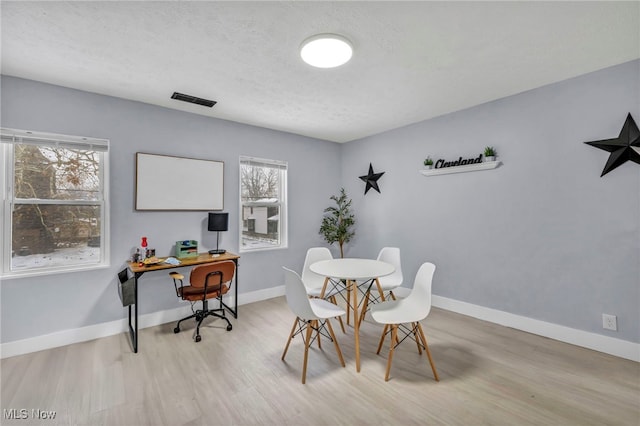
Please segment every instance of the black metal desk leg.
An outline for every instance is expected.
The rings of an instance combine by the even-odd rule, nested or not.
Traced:
[[[234,259],[234,260],[236,264],[235,285],[234,306],[234,316],[237,320],[238,316],[238,263],[237,259]]]
[[[137,304],[138,296],[138,279],[141,274],[136,273],[134,276],[134,283],[135,281],[134,290],[134,304],[135,328],[132,324],[132,307],[130,304],[128,307],[129,323],[129,330],[131,338],[134,353],[138,353],[138,302]]]
[[[223,302],[221,302],[222,306],[223,307],[227,309],[234,317],[234,318],[238,318],[238,264],[237,259],[232,259],[236,266],[235,277],[234,303],[234,309],[232,309],[227,305]]]

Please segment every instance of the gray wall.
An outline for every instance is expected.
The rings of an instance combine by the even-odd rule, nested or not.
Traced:
[[[332,143],[206,117],[6,76],[2,76],[1,124],[5,127],[110,139],[111,233],[111,267],[103,270],[4,280],[0,286],[1,312],[1,342],[8,342],[120,319],[126,316],[117,296],[115,275],[144,235],[159,254],[169,254],[177,240],[194,239],[207,248],[215,247],[215,233],[206,232],[206,212],[138,212],[134,210],[135,152],[159,153],[196,158],[221,160],[225,162],[224,207],[230,214],[230,231],[221,234],[221,247],[238,252],[239,156],[244,155],[289,161],[289,248],[242,255],[239,271],[240,293],[282,285],[282,264],[300,270],[307,247],[323,244],[318,231],[324,209],[340,186],[340,145]],[[143,276],[140,287],[140,314],[181,306],[166,273],[154,273]],[[184,171],[166,171],[186,178]],[[206,192],[206,182],[195,182],[201,185]],[[240,314],[250,314],[244,306]]]
[[[433,290],[438,295],[544,321],[640,343],[640,165],[629,162],[599,178],[609,153],[586,145],[582,142],[617,137],[629,111],[640,125],[640,61],[635,61],[346,144],[342,153],[342,179],[357,211],[357,236],[346,252],[349,256],[374,257],[383,245],[400,246],[406,279],[404,285],[410,287],[420,263],[432,260],[437,266]],[[503,165],[495,170],[427,177],[419,174],[424,157],[453,159],[476,156],[489,144],[496,147]],[[371,190],[364,196],[364,184],[357,176],[366,174],[370,161],[376,172],[386,172],[379,182],[381,194]],[[617,315],[619,332],[602,330],[602,313]]]
[[[629,162],[602,178],[598,177],[609,154],[581,142],[617,136],[628,111],[640,122],[640,60],[343,145],[327,142],[5,76],[2,77],[1,125],[7,127],[111,139],[111,269],[8,280],[0,285],[2,343],[119,319],[126,315],[116,296],[115,275],[143,234],[160,253],[169,252],[176,240],[196,239],[209,248],[215,245],[214,235],[205,230],[205,212],[136,212],[133,208],[134,186],[134,153],[140,151],[225,161],[225,210],[231,213],[230,230],[222,235],[221,246],[238,251],[238,155],[247,155],[289,161],[289,249],[242,255],[240,270],[240,293],[282,285],[282,264],[300,270],[307,247],[324,244],[317,233],[323,210],[342,184],[353,199],[357,218],[357,237],[347,248],[347,256],[373,257],[385,244],[401,247],[407,288],[421,263],[428,260],[437,264],[434,294],[575,328],[639,343],[640,221],[640,166]],[[487,144],[496,146],[504,165],[495,170],[430,177],[419,175],[424,157],[449,158],[477,155]],[[179,307],[166,275],[159,273],[144,275],[140,285],[141,314]],[[366,173],[369,163],[386,174],[379,181],[382,193],[371,191],[364,197],[364,183],[357,178]],[[601,330],[601,313],[618,315],[619,332]]]

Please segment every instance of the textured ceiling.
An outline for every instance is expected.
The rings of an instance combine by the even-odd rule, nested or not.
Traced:
[[[309,2],[305,1],[277,2],[117,2],[25,2],[1,1],[2,74],[35,80],[337,142],[346,142],[517,93],[624,62],[640,58],[640,2]],[[354,56],[350,63],[336,69],[315,69],[300,61],[298,50],[300,43],[312,34],[334,32],[349,38],[354,46]],[[215,100],[219,103],[211,109],[169,99],[174,91]]]

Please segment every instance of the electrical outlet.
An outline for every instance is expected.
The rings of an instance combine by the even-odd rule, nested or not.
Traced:
[[[614,315],[604,314],[602,315],[603,323],[603,328],[606,329],[610,330],[617,331],[617,317]]]

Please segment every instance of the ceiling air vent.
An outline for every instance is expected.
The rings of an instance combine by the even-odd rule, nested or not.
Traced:
[[[176,92],[174,92],[171,97],[173,99],[196,104],[208,107],[212,107],[218,102],[210,100],[197,97]]]

